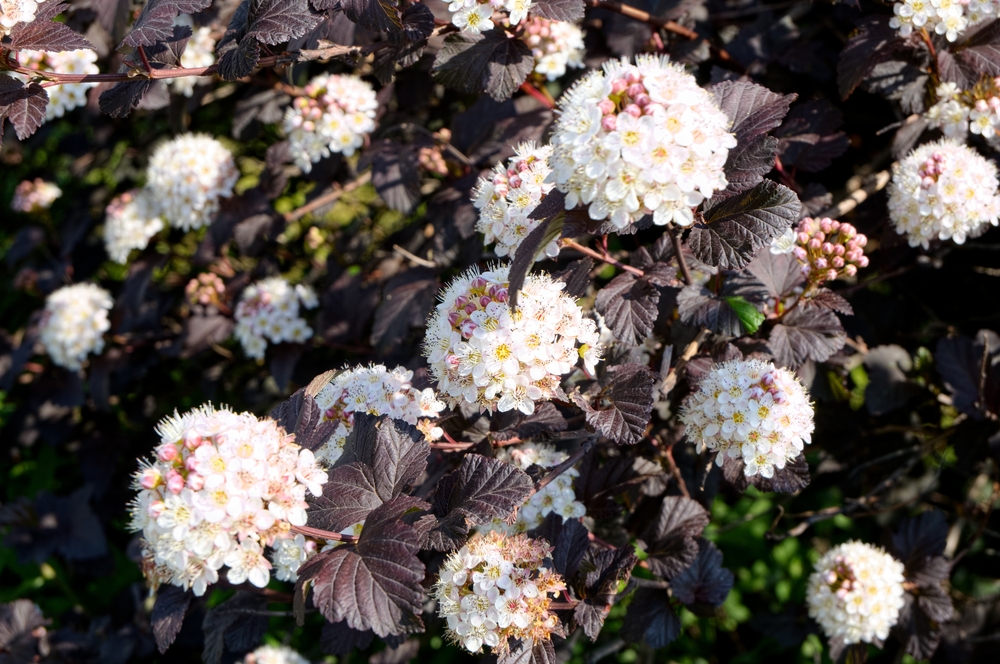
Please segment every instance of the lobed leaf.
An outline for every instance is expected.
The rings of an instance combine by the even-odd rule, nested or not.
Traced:
[[[771,330],[768,344],[780,365],[795,369],[810,359],[821,363],[845,346],[846,334],[837,316],[829,309],[804,301],[782,318],[780,323]]]
[[[734,576],[730,571],[722,567],[722,554],[713,542],[699,538],[697,556],[693,563],[671,581],[673,596],[685,604],[707,604],[717,608],[725,601],[734,583]]]
[[[540,17],[555,21],[574,22],[578,21],[584,17],[585,11],[585,5],[583,0],[534,0],[531,6],[531,13]]]
[[[599,393],[588,401],[579,395],[574,395],[574,400],[584,411],[587,423],[603,435],[618,444],[636,444],[645,436],[645,430],[650,420],[653,402],[653,385],[657,376],[647,367],[636,363],[609,367],[606,380]]]
[[[395,0],[341,0],[341,7],[347,17],[352,21],[375,32],[399,32],[403,30],[403,26]]]
[[[846,99],[867,76],[876,65],[890,58],[903,42],[897,35],[896,31],[889,26],[889,17],[882,15],[872,15],[864,18],[859,22],[857,32],[852,35],[840,56],[837,67],[837,81],[841,98]]]
[[[267,611],[267,600],[265,596],[238,590],[233,596],[206,612],[202,625],[204,636],[204,646],[202,659],[205,664],[220,664],[225,650],[244,651],[256,647],[267,630],[268,622]]]
[[[54,18],[68,9],[70,4],[50,1],[39,5],[36,11],[34,20],[27,23],[18,23],[14,25],[9,34],[11,48],[16,51],[27,50],[38,50],[56,52],[80,49],[93,49],[94,47],[90,42],[63,23],[53,21]]]
[[[444,85],[465,93],[487,92],[494,100],[501,101],[509,99],[534,68],[534,60],[530,49],[522,40],[511,38],[503,29],[496,28],[481,34],[459,33],[448,35],[434,62],[432,73],[437,81]]]
[[[662,502],[657,520],[649,526],[644,538],[647,544],[646,551],[649,557],[647,561],[650,570],[656,575],[669,580],[691,565],[698,554],[698,545],[694,538],[699,537],[711,518],[708,513],[699,503],[689,498],[680,496],[667,496]]]
[[[594,306],[601,314],[617,339],[623,343],[632,346],[641,345],[652,333],[659,311],[660,290],[656,286],[663,286],[677,271],[673,268],[668,268],[668,272],[649,274],[639,277],[627,272],[618,275],[609,283],[598,291]]]
[[[174,33],[174,19],[181,14],[196,14],[211,5],[211,0],[149,0],[144,6],[134,25],[132,30],[124,39],[119,46],[119,51],[125,47],[137,48],[145,46],[151,46],[161,41],[169,39]]]
[[[670,597],[665,590],[646,588],[639,588],[634,594],[628,608],[620,633],[621,637],[630,642],[645,641],[652,649],[665,648],[679,637],[681,629],[681,623],[670,602]]]
[[[150,617],[150,621],[159,652],[163,654],[174,641],[183,624],[184,618],[193,595],[188,591],[172,585],[166,585],[159,590]]]

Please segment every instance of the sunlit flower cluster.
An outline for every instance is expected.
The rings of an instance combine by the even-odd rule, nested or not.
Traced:
[[[534,413],[535,402],[550,399],[562,393],[560,385],[561,377],[571,372],[580,357],[590,373],[602,353],[594,320],[584,318],[580,306],[571,298],[561,292],[565,285],[544,274],[529,274],[518,296],[516,314],[509,307],[508,279],[509,267],[503,266],[481,273],[474,268],[452,281],[440,296],[440,301],[428,322],[424,348],[432,374],[438,382],[439,396],[453,406],[463,402],[478,404],[483,410],[507,412],[516,409],[526,414]]]
[[[484,234],[486,244],[496,243],[495,251],[498,256],[515,257],[517,248],[527,235],[540,224],[541,220],[529,219],[530,214],[552,189],[554,185],[546,180],[552,172],[547,163],[552,151],[550,146],[536,147],[533,142],[518,144],[514,156],[508,160],[508,165],[498,164],[489,176],[480,178],[474,196],[474,204],[481,212],[475,229]],[[552,240],[537,259],[553,258],[559,254],[558,242]]]
[[[131,530],[142,532],[143,571],[151,588],[166,582],[192,591],[199,596],[219,578],[219,570],[226,565],[228,581],[236,586],[248,580],[257,587],[266,587],[273,566],[264,555],[264,548],[292,536],[290,527],[306,525],[307,491],[318,497],[328,477],[309,450],[303,449],[273,420],[205,405],[182,415],[176,414],[161,421],[157,429],[161,439],[150,461],[143,461],[134,477],[138,494],[131,506]]]
[[[0,0],[0,37],[6,36],[15,25],[19,23],[31,23],[35,18],[38,4],[45,0]]]
[[[565,74],[568,67],[583,68],[584,42],[583,33],[579,26],[569,22],[552,20],[532,15],[525,23],[522,38],[532,50],[535,61],[534,72],[544,76],[550,81],[554,81]]]
[[[925,29],[930,33],[945,35],[948,41],[954,42],[962,31],[997,15],[997,3],[992,0],[906,0],[902,2],[896,2],[893,8],[894,14],[889,23],[890,27],[897,29],[902,37],[909,36],[915,30]]]
[[[716,364],[683,403],[680,419],[685,424],[687,437],[696,444],[699,452],[706,449],[717,452],[716,463],[721,467],[726,457],[743,459],[746,476],[760,475],[766,478],[772,478],[776,469],[783,469],[787,462],[797,457],[811,438],[814,427],[812,406],[805,390],[793,373],[757,359],[746,359]]]
[[[62,194],[62,190],[55,184],[36,177],[34,180],[25,180],[19,183],[15,189],[11,204],[12,211],[27,213],[48,209]]]
[[[581,203],[588,205],[591,219],[608,220],[619,230],[649,213],[657,226],[671,223],[686,226],[693,222],[693,209],[728,184],[723,170],[730,149],[736,145],[729,118],[718,107],[712,95],[698,86],[694,77],[664,56],[638,55],[634,66],[626,60],[605,62],[603,71],[592,71],[559,99],[559,116],[552,139],[554,150],[551,162],[557,187],[566,193],[567,210]]]
[[[490,647],[495,654],[503,654],[509,650],[509,638],[540,642],[561,631],[561,625],[556,615],[548,610],[553,598],[565,587],[562,578],[552,570],[541,565],[551,549],[544,541],[531,539],[522,534],[509,536],[493,531],[485,534],[474,535],[462,549],[449,555],[442,565],[433,591],[438,603],[438,614],[447,620],[447,636],[470,652],[479,652],[484,645]]]
[[[211,35],[211,28],[206,26],[198,27],[192,27],[192,35],[180,59],[180,66],[186,68],[204,68],[215,64],[216,59],[215,54],[216,42]],[[201,79],[195,76],[185,76],[172,79],[170,83],[174,91],[187,97],[192,97],[196,85]]]
[[[808,580],[807,597],[809,615],[816,620],[830,639],[843,639],[845,645],[886,639],[890,630],[896,623],[904,603],[904,565],[881,549],[859,541],[852,541],[830,549],[816,564],[815,570]]]
[[[769,251],[774,254],[792,253],[802,266],[802,271],[812,285],[834,280],[842,276],[854,277],[858,269],[867,267],[869,261],[863,250],[867,243],[866,236],[858,233],[851,224],[827,218],[816,219],[805,216],[799,223],[797,227],[791,228],[773,242]]]
[[[488,31],[494,28],[496,24],[492,19],[493,13],[504,9],[509,15],[509,24],[514,26],[525,20],[529,11],[533,5],[533,0],[451,0],[448,8],[453,14],[452,23],[464,32],[475,34]]]
[[[313,332],[304,319],[300,316],[300,306],[310,310],[319,304],[313,288],[301,284],[293,287],[281,277],[270,277],[246,287],[235,311],[236,324],[234,334],[248,356],[258,360],[264,357],[268,341],[272,343],[292,342],[301,343],[311,338]]]
[[[310,664],[309,660],[293,649],[287,646],[278,646],[264,645],[249,653],[243,658],[243,664]]]
[[[163,144],[156,149],[150,158],[147,170],[147,187],[149,195],[158,207],[160,214],[170,226],[188,230],[208,225],[219,208],[220,200],[231,196],[239,174],[232,154],[220,142],[209,136],[200,134],[185,134]]]
[[[111,327],[108,315],[114,302],[108,291],[88,282],[59,288],[47,297],[41,325],[40,340],[55,364],[71,370],[79,370],[87,355],[100,353],[104,347],[103,334]]]
[[[924,113],[930,127],[939,128],[946,137],[958,139],[964,141],[969,133],[981,136],[995,149],[1000,148],[1000,78],[986,76],[969,90],[962,90],[954,83],[942,83],[935,89],[937,102]]]
[[[106,209],[103,233],[106,251],[113,261],[123,264],[127,263],[131,251],[135,249],[142,250],[146,248],[151,238],[164,228],[164,224],[146,190],[134,190],[120,195],[111,201]]]
[[[536,492],[518,509],[516,522],[512,525],[506,525],[502,520],[496,519],[481,530],[498,530],[510,533],[523,532],[539,527],[548,514],[555,512],[565,519],[577,519],[586,515],[586,507],[575,498],[574,479],[579,476],[579,471],[574,468],[569,468],[540,490]],[[520,469],[525,471],[533,465],[537,465],[542,468],[554,468],[567,459],[568,455],[547,444],[532,444],[512,448],[506,447],[498,454],[498,458],[510,462]]]
[[[221,301],[226,289],[223,280],[216,274],[209,272],[205,272],[190,280],[185,288],[185,294],[190,304],[211,305],[216,305]]]
[[[945,240],[952,239],[960,245],[968,238],[980,235],[990,225],[997,225],[1000,212],[1000,200],[996,165],[970,148],[950,138],[917,147],[905,158],[893,166],[892,180],[889,186],[889,214],[897,232],[907,236],[910,245],[928,247],[931,240],[938,239]]]
[[[440,439],[444,432],[432,422],[446,406],[437,399],[433,389],[416,390],[411,384],[413,373],[401,366],[389,371],[384,365],[371,365],[342,370],[316,396],[316,402],[326,420],[336,420],[339,425],[327,443],[317,451],[317,458],[330,466],[340,458],[347,438],[353,427],[355,413],[359,412],[377,416],[384,415],[407,422],[421,430],[429,441]]]
[[[291,152],[295,162],[304,172],[311,172],[312,164],[334,153],[340,153],[350,156],[364,144],[365,136],[375,129],[375,120],[378,103],[372,86],[356,76],[328,74],[322,74],[313,78],[305,87],[305,95],[296,98],[284,117],[284,129],[289,139]]]
[[[70,51],[52,52],[29,50],[22,50],[17,53],[21,65],[28,68],[65,74],[98,74],[99,69],[96,63],[98,57],[96,51],[89,49],[79,49]],[[46,88],[50,100],[46,108],[46,120],[64,117],[65,113],[87,104],[87,91],[98,83],[67,83]]]

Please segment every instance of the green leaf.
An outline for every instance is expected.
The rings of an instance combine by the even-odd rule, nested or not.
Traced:
[[[749,334],[755,333],[766,318],[756,307],[741,296],[731,296],[723,298],[735,312],[740,321]]]

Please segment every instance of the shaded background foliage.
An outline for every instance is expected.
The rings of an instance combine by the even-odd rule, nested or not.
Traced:
[[[510,80],[508,71],[483,67],[487,81],[466,78],[470,56],[439,36],[408,53],[408,66],[392,73],[407,43],[360,57],[260,71],[247,84],[215,83],[188,99],[168,95],[160,82],[119,90],[118,116],[138,104],[127,120],[100,114],[96,89],[87,108],[43,125],[24,142],[8,130],[1,153],[0,198],[5,210],[18,181],[39,176],[54,180],[65,193],[46,214],[5,214],[0,230],[0,429],[3,451],[0,461],[0,604],[26,597],[41,608],[9,603],[0,613],[0,661],[29,661],[36,651],[70,661],[179,661],[231,659],[265,639],[291,643],[314,660],[349,646],[362,649],[345,660],[381,662],[468,659],[459,649],[444,646],[434,621],[425,634],[385,645],[363,633],[341,634],[311,613],[303,627],[293,627],[291,594],[280,590],[271,601],[220,585],[203,604],[170,592],[153,608],[138,571],[136,539],[125,531],[130,472],[150,448],[157,419],[209,400],[264,414],[323,370],[372,360],[421,370],[422,327],[440,285],[468,266],[486,262],[468,195],[480,171],[511,155],[512,143],[543,138],[553,113]],[[886,224],[884,195],[877,195],[844,218],[872,238],[871,265],[854,284],[836,284],[853,315],[836,299],[823,316],[839,318],[846,332],[810,355],[791,342],[774,353],[798,369],[816,402],[817,431],[806,455],[812,484],[792,496],[733,485],[738,473],[711,470],[656,410],[651,438],[584,402],[583,418],[594,427],[617,426],[635,447],[604,446],[583,461],[578,487],[598,536],[620,547],[640,538],[647,547],[637,578],[672,577],[674,602],[648,584],[611,609],[595,645],[577,631],[558,650],[575,661],[826,661],[823,639],[804,612],[805,582],[819,551],[850,537],[911,551],[923,533],[935,541],[928,554],[950,556],[955,617],[944,624],[934,662],[994,661],[1000,649],[996,498],[1000,399],[1000,349],[999,230],[967,243],[912,250]],[[922,109],[925,94],[919,58],[884,50],[886,5],[698,0],[636,2],[628,3],[661,19],[676,20],[731,54],[727,62],[699,39],[686,39],[603,8],[587,9],[587,65],[640,52],[660,39],[672,58],[695,65],[700,82],[730,86],[743,75],[774,92],[768,102],[789,110],[755,130],[756,149],[778,151],[782,171],[749,172],[747,190],[765,175],[796,193],[805,213],[818,213],[890,163],[915,137],[908,126],[879,133]],[[754,304],[787,290],[779,268],[750,268],[757,283],[728,278],[722,291],[684,287],[662,267],[672,253],[659,228],[609,238],[612,253],[646,272],[642,279],[567,252],[542,267],[558,273],[607,316],[622,343],[606,364],[649,363],[649,371],[623,367],[604,373],[591,392],[614,399],[614,378],[624,373],[652,388],[704,326],[718,333],[680,371],[679,391],[727,350],[725,337],[744,336],[743,351],[755,349],[733,296]],[[189,129],[221,138],[238,158],[238,193],[208,230],[186,233],[172,230],[125,268],[107,261],[97,232],[107,201],[139,180],[149,151],[163,137]],[[380,125],[360,160],[327,159],[303,177],[288,167],[276,124],[289,100],[285,89],[322,70],[349,72],[355,64],[378,86]],[[249,281],[277,273],[315,286],[321,298],[314,343],[272,347],[264,364],[245,359],[231,338],[232,319],[218,310],[185,304],[183,285],[207,268],[224,277],[232,302]],[[97,279],[115,295],[110,343],[81,376],[59,369],[34,350],[43,297],[64,283]],[[353,2],[287,33],[256,38],[254,15],[230,27],[233,48],[261,55],[259,43],[321,49],[320,39],[363,50],[378,42],[386,14],[363,17],[373,3]],[[96,44],[104,71],[115,71],[121,58],[114,50],[139,12],[128,0],[84,0],[72,3],[66,23]],[[584,632],[616,591],[621,560],[594,560],[596,549],[562,566],[603,570],[574,590],[585,600],[576,617]],[[430,177],[415,168],[415,151],[432,141],[422,129],[449,129],[456,156],[448,177]],[[679,476],[708,513],[668,535],[660,512],[679,501],[678,483]],[[169,651],[157,653],[155,632],[180,627],[170,622],[183,606],[190,612]],[[464,412],[448,424],[470,441],[491,426]],[[894,641],[874,661],[913,661]],[[660,344],[646,359],[631,346],[653,333]],[[928,508],[945,515],[906,526],[900,519]],[[230,16],[237,3],[221,2],[206,10],[205,19]],[[493,431],[518,430],[530,424],[493,420]],[[414,20],[412,43],[430,34],[427,24]],[[222,78],[246,76],[223,60]],[[547,86],[555,97],[577,74]],[[658,551],[656,542],[669,540],[681,553]],[[443,4],[427,2],[436,17],[448,17]],[[615,465],[629,468],[616,486]],[[266,613],[238,621],[243,610]],[[629,308],[612,312],[628,293]]]

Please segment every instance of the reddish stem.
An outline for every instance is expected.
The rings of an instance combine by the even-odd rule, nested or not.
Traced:
[[[521,90],[533,97],[549,109],[554,109],[554,104],[551,99],[546,96],[528,82],[526,81],[519,86]]]

